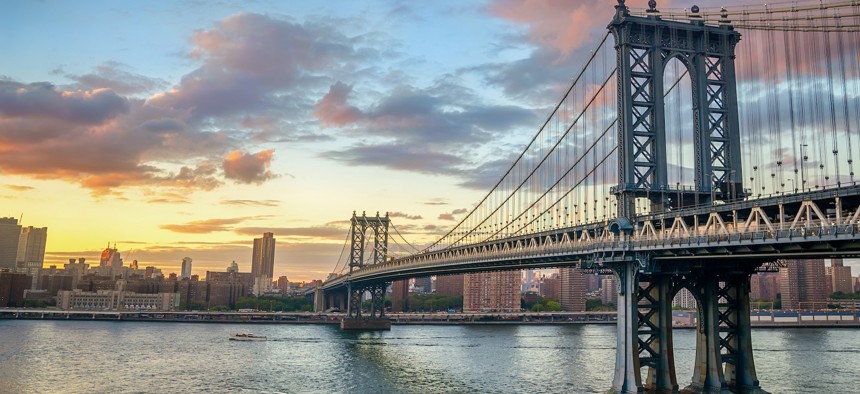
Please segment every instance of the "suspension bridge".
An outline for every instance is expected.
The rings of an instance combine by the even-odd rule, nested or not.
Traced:
[[[699,315],[694,373],[684,392],[723,393],[763,393],[756,374],[750,334],[750,276],[760,271],[778,271],[781,259],[860,256],[860,184],[856,183],[854,165],[860,154],[853,144],[860,142],[860,1],[800,1],[716,9],[661,9],[651,0],[647,9],[635,10],[618,0],[612,20],[576,77],[526,147],[489,192],[445,235],[419,251],[404,239],[388,216],[353,215],[342,272],[329,278],[315,293],[317,310],[337,305],[348,310],[344,325],[360,328],[385,316],[382,301],[387,283],[409,277],[501,270],[574,266],[617,277],[619,283],[616,360],[612,390],[619,393],[677,392],[671,328],[671,300],[680,289],[687,288],[697,299]],[[389,239],[409,253],[390,259]],[[368,315],[362,316],[361,300],[369,291],[372,304]]]

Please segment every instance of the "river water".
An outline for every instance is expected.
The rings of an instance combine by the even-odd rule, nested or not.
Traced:
[[[394,326],[390,332],[343,333],[333,325],[250,325],[137,322],[1,320],[0,325],[0,393],[177,393],[181,392],[324,393],[600,393],[610,387],[614,365],[615,326],[609,325],[449,326]],[[762,388],[774,393],[860,393],[860,329],[802,329],[755,329],[753,335],[756,365]],[[677,375],[681,388],[690,382],[695,331],[678,329],[674,331]],[[269,342],[228,342],[229,333],[246,331],[269,336]]]

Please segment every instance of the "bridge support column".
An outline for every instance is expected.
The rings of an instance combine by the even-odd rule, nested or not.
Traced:
[[[685,388],[684,392],[713,394],[712,393],[726,394],[730,393],[728,386],[724,378],[720,344],[721,340],[719,318],[720,314],[718,293],[719,281],[716,275],[706,273],[700,277],[695,290],[698,306],[698,320],[695,362],[691,384]]]
[[[706,272],[696,281],[695,292],[699,306],[699,323],[697,333],[696,361],[692,382],[684,391],[698,393],[748,393],[755,394],[766,393],[759,386],[754,364],[751,337],[750,310],[750,272],[744,269],[728,272]]]
[[[318,288],[314,292],[314,304],[313,302],[315,312],[322,312],[326,310],[326,294],[322,289]]]
[[[639,359],[640,365],[649,367],[645,386],[650,392],[661,393],[670,393],[677,392],[678,388],[674,363],[672,332],[672,314],[673,283],[671,275],[655,275],[647,275],[648,285],[644,288],[640,288],[640,293],[638,305],[639,311],[639,339]]]
[[[735,273],[727,278],[726,287],[726,301],[728,306],[723,316],[724,324],[730,329],[724,341],[724,346],[734,358],[726,360],[725,377],[735,393],[763,393],[759,385],[755,369],[751,338],[750,305],[750,275],[743,273]]]
[[[385,283],[381,283],[362,288],[354,288],[349,284],[348,296],[349,296],[347,315],[341,322],[341,330],[390,330],[391,326],[391,322],[384,316],[384,298],[387,285]],[[371,303],[368,317],[362,317],[362,301],[364,294],[369,291],[371,295]]]
[[[612,388],[612,392],[624,394],[643,392],[641,381],[639,360],[638,313],[638,297],[639,291],[637,263],[632,261],[619,264],[613,268],[617,277],[619,293],[617,303],[617,332],[616,361]]]

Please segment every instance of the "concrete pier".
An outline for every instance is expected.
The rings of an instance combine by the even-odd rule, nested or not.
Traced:
[[[387,318],[362,318],[346,318],[342,319],[340,324],[341,330],[391,330],[391,321]]]

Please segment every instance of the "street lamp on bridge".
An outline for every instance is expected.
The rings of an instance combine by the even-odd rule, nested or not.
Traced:
[[[805,168],[804,164],[805,162],[808,158],[809,157],[804,154],[804,148],[808,146],[807,144],[801,144],[800,146],[801,160],[801,190],[805,192],[806,179],[805,176]]]

